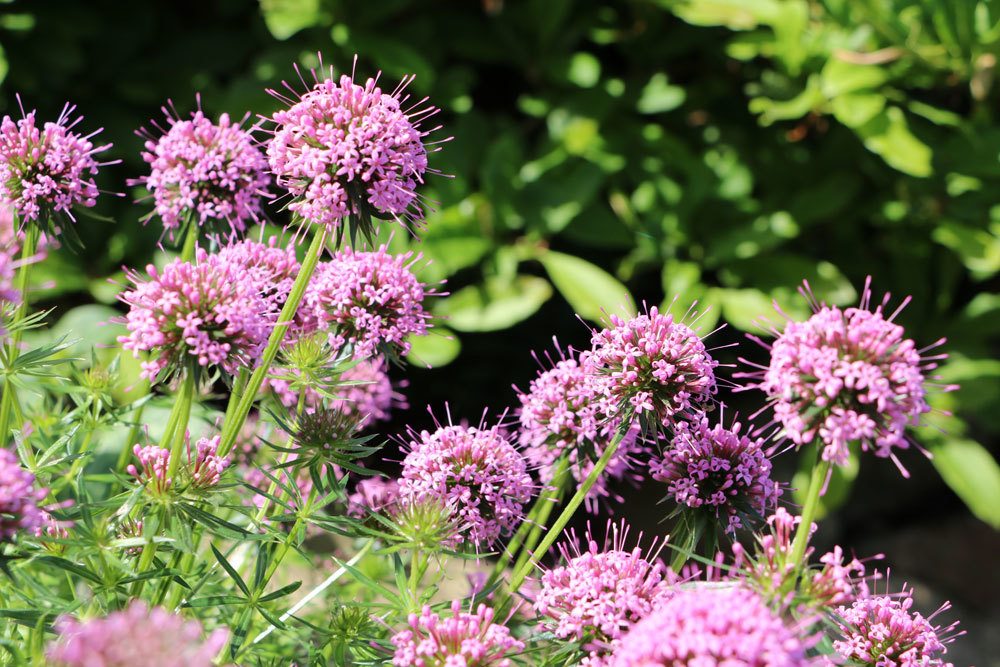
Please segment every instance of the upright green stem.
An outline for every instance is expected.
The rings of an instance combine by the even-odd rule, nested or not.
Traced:
[[[232,449],[260,388],[280,348],[282,342],[308,286],[326,242],[327,229],[323,227],[317,231],[302,263],[298,275],[269,338],[260,363],[250,377],[243,392],[239,397],[231,396],[230,401],[236,401],[236,406],[232,411],[227,407],[229,417],[224,425],[218,450],[219,456],[226,456]]]
[[[11,323],[11,330],[6,352],[7,368],[9,373],[17,358],[22,331],[20,326],[29,311],[29,281],[30,269],[36,250],[39,234],[37,224],[28,224],[26,230],[15,285],[21,300],[14,312]],[[2,399],[0,397],[0,443],[6,443],[9,432],[11,412],[19,412],[15,388],[8,375],[4,382]]]
[[[796,575],[793,580],[797,578],[804,568],[804,559],[810,536],[811,527],[818,508],[822,489],[825,484],[832,464],[825,460],[819,460],[817,446],[811,473],[809,485],[801,516],[801,521],[797,528],[791,547],[791,560],[794,566]]]
[[[531,570],[548,551],[559,537],[598,479],[603,473],[618,449],[623,439],[632,427],[633,415],[632,411],[628,409],[613,439],[601,456],[590,473],[580,485],[552,526],[546,533],[541,542],[519,569],[515,570],[508,588],[511,594],[516,592],[524,582]],[[498,604],[498,609],[504,605]]]
[[[180,254],[180,258],[182,262],[190,262],[195,258],[195,254],[199,233],[199,227],[189,214],[187,224],[187,231],[185,237],[185,241]]]
[[[170,456],[167,473],[167,480],[174,479],[181,462],[196,386],[195,371],[189,367],[186,371],[168,423],[168,427],[161,445],[170,449]]]
[[[541,508],[540,512],[532,523],[531,530],[515,563],[513,571],[516,572],[523,567],[537,545],[553,511],[559,504],[566,489],[566,485],[569,475],[569,463],[567,459],[562,469],[557,471],[557,475],[550,488],[552,492],[547,497],[547,501]]]
[[[500,576],[515,557],[520,555],[522,544],[530,543],[524,548],[529,551],[537,544],[537,537],[562,493],[570,463],[566,457],[561,457],[556,463],[551,481],[538,497],[527,515],[501,555],[496,564],[490,583],[492,583]],[[514,562],[520,562],[519,558]]]

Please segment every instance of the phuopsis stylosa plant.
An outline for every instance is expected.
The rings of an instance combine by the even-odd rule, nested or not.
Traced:
[[[141,362],[141,384],[122,402],[123,365],[70,358],[68,343],[26,344],[45,316],[30,309],[29,274],[46,249],[71,233],[74,210],[95,205],[99,147],[76,131],[71,108],[42,126],[32,111],[0,128],[0,190],[5,204],[0,262],[4,381],[0,417],[0,651],[3,663],[91,667],[238,664],[390,664],[400,667],[543,665],[942,665],[956,628],[915,612],[907,587],[894,592],[869,565],[837,548],[816,558],[808,543],[830,467],[847,463],[852,445],[893,460],[912,443],[905,431],[930,410],[927,396],[938,357],[918,348],[867,284],[859,307],[842,309],[815,300],[813,317],[772,326],[769,363],[730,375],[749,380],[741,387],[726,378],[692,311],[681,321],[652,307],[636,315],[612,313],[586,349],[543,352],[538,377],[516,393],[516,408],[469,423],[446,416],[433,429],[394,434],[404,447],[398,480],[367,467],[382,455],[377,426],[405,399],[397,374],[415,338],[433,327],[429,306],[441,287],[421,280],[421,258],[374,241],[383,226],[405,235],[421,224],[427,206],[418,190],[431,168],[434,106],[407,94],[408,78],[388,93],[376,77],[360,83],[321,65],[304,91],[272,92],[288,106],[253,126],[196,111],[187,118],[168,105],[166,125],[142,133],[148,173],[133,180],[154,203],[144,222],[162,225],[164,242],[178,246],[176,259],[125,273],[120,352]],[[620,483],[658,485],[675,524],[671,537],[631,536],[625,518],[579,538],[566,528],[573,515],[615,499]],[[799,516],[783,505],[787,485],[774,478],[771,457],[790,448],[808,449],[816,459]],[[768,403],[749,423],[740,424],[723,410],[727,390],[761,390]],[[257,230],[270,204],[287,209],[293,222],[277,237]]]

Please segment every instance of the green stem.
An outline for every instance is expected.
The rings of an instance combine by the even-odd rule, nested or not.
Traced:
[[[186,371],[168,423],[168,428],[160,445],[171,450],[166,479],[173,480],[179,468],[181,462],[196,385],[195,372],[190,367]]]
[[[560,477],[553,479],[553,486],[555,491],[549,495],[547,501],[532,524],[530,532],[512,571],[516,572],[524,567],[530,555],[537,545],[547,524],[549,517],[562,499],[569,475],[569,464],[567,460],[562,470],[557,472]]]
[[[552,526],[547,532],[537,547],[519,569],[515,570],[508,588],[510,594],[516,593],[533,568],[548,551],[559,537],[598,479],[603,473],[618,449],[622,441],[632,427],[633,411],[627,410],[613,440],[609,444],[589,474],[580,485]],[[505,599],[495,606],[500,609],[506,601]]]
[[[503,573],[515,556],[522,556],[521,549],[522,544],[531,543],[524,548],[530,551],[537,543],[538,537],[554,506],[563,492],[563,487],[567,478],[566,474],[569,468],[569,460],[565,457],[561,457],[556,463],[551,481],[540,494],[497,562],[490,580],[491,585]],[[520,557],[515,562],[520,563]]]
[[[819,506],[819,499],[831,467],[831,461],[819,460],[818,454],[819,448],[815,447],[814,460],[811,473],[809,485],[801,516],[801,521],[797,528],[791,547],[791,558],[796,574],[792,581],[797,579],[798,575],[804,568],[804,559],[810,536],[811,527]]]
[[[6,369],[9,375],[5,379],[2,398],[0,398],[0,443],[6,443],[9,435],[11,412],[18,412],[16,391],[10,379],[11,371],[18,356],[22,332],[21,324],[29,311],[29,281],[30,269],[36,250],[39,233],[37,225],[29,224],[26,229],[15,286],[21,300],[14,312],[10,326],[10,336],[6,346]]]
[[[229,417],[224,425],[218,450],[219,456],[226,456],[232,449],[254,401],[273,362],[307,288],[326,243],[327,231],[324,226],[315,235],[300,268],[299,273],[269,338],[260,363],[251,375],[243,392],[239,397],[231,396],[230,401],[236,400],[236,406],[232,411],[227,407]]]
[[[187,230],[183,247],[180,254],[180,258],[182,262],[191,262],[195,257],[195,253],[197,246],[199,227],[189,214],[187,224]]]

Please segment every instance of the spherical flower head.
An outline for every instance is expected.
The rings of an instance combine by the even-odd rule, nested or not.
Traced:
[[[57,638],[48,645],[47,658],[58,667],[134,667],[139,664],[148,667],[211,667],[215,656],[226,642],[227,630],[219,629],[204,638],[201,624],[196,621],[189,621],[160,607],[148,608],[142,601],[133,601],[127,609],[82,622],[69,617],[61,617],[56,624]]]
[[[933,616],[950,608],[946,603],[929,618],[911,610],[913,599],[909,590],[904,589],[902,594],[866,597],[856,600],[852,605],[839,608],[834,618],[842,637],[832,643],[839,657],[853,664],[875,667],[953,667],[941,657],[948,651],[946,645],[954,639],[955,624],[943,628],[932,623]]]
[[[357,252],[350,248],[337,252],[331,260],[318,266],[306,292],[299,313],[300,329],[327,331],[330,346],[337,351],[352,345],[354,357],[374,357],[381,347],[393,353],[404,354],[411,348],[407,338],[412,335],[420,336],[427,332],[430,316],[422,305],[425,297],[431,295],[427,287],[417,279],[412,270],[412,265],[421,258],[410,252],[399,255],[389,254],[385,245],[373,252]]]
[[[95,147],[90,140],[97,132],[84,137],[72,130],[83,118],[72,119],[75,106],[66,105],[57,120],[38,126],[34,110],[16,121],[6,115],[0,122],[0,197],[12,206],[21,220],[29,222],[49,220],[66,217],[73,220],[73,207],[94,207],[99,192],[94,179],[101,165],[95,160],[95,155],[109,148],[111,144]]]
[[[145,187],[153,196],[156,214],[161,219],[165,231],[171,235],[189,222],[203,227],[222,223],[230,235],[243,234],[248,224],[257,220],[261,209],[261,199],[268,185],[267,162],[251,134],[223,113],[215,124],[199,109],[183,120],[172,109],[163,108],[169,128],[164,131],[154,123],[161,136],[142,129],[137,134],[146,139],[141,157],[150,166],[150,173],[131,182]]]
[[[352,493],[347,496],[347,514],[355,518],[364,518],[370,512],[377,512],[393,505],[399,497],[399,484],[398,480],[378,476],[364,477],[357,482]]]
[[[554,620],[556,624],[547,624],[559,638],[582,642],[591,653],[591,658],[596,659],[602,654],[634,624],[649,614],[671,591],[672,572],[657,559],[654,552],[647,556],[640,547],[626,548],[628,528],[614,526],[611,544],[600,545],[588,532],[586,550],[580,551],[577,544],[560,546],[565,563],[543,573],[533,605],[535,611]]]
[[[369,426],[376,422],[389,420],[392,408],[406,408],[405,398],[395,390],[388,374],[388,364],[383,357],[360,360],[342,373],[339,379],[341,384],[335,389],[337,399],[332,402],[333,407],[350,416],[360,419],[362,423]]]
[[[612,667],[696,667],[711,665],[739,665],[743,667],[799,667],[812,664],[806,655],[808,641],[802,639],[751,590],[728,582],[721,584],[703,584],[679,589],[661,605],[636,625],[621,639],[608,664]]]
[[[392,665],[398,667],[511,667],[513,663],[507,656],[524,650],[524,643],[514,638],[505,626],[493,623],[494,611],[482,604],[473,613],[461,612],[461,603],[455,600],[451,606],[452,616],[442,616],[425,606],[420,614],[409,614],[409,628],[396,633],[392,638],[394,649]]]
[[[130,277],[135,286],[119,297],[129,308],[125,323],[129,333],[118,338],[124,349],[131,350],[137,358],[144,352],[151,352],[150,358],[142,364],[144,377],[155,383],[163,373],[173,374],[187,367],[221,367],[225,372],[233,374],[240,368],[256,365],[270,332],[271,324],[267,319],[268,308],[244,268],[231,260],[199,250],[196,264],[175,260],[159,271],[151,265],[147,267],[148,281],[133,273]]]
[[[268,319],[275,323],[300,269],[292,243],[283,249],[279,246],[277,237],[269,237],[266,242],[247,240],[231,243],[221,248],[218,254],[223,262],[231,262],[243,268],[267,307]]]
[[[893,322],[900,309],[888,316],[883,312],[889,298],[870,310],[870,282],[865,288],[860,306],[843,310],[837,307],[817,304],[815,313],[805,322],[788,322],[771,346],[771,359],[756,385],[766,393],[773,404],[776,419],[782,425],[784,435],[797,445],[807,444],[818,438],[822,446],[822,459],[846,466],[850,456],[849,443],[854,442],[882,457],[894,457],[893,449],[907,449],[906,427],[919,424],[921,415],[931,410],[926,400],[925,372],[935,367],[933,358],[925,359],[901,326]]]
[[[763,440],[752,438],[740,433],[741,425],[737,422],[729,430],[720,424],[710,426],[707,416],[697,420],[676,423],[671,445],[661,455],[650,462],[650,470],[653,478],[667,484],[669,496],[679,506],[710,513],[724,531],[732,533],[743,524],[750,524],[753,516],[763,517],[773,509],[781,492],[780,485],[771,479],[771,463],[763,449]]]
[[[9,450],[0,447],[0,543],[11,540],[14,536],[23,531],[34,533],[46,527],[46,513],[37,505],[44,500],[48,493],[46,489],[36,488],[35,477],[30,471],[22,468],[16,455]]]
[[[519,439],[522,450],[532,467],[536,468],[543,483],[552,482],[556,461],[565,455],[568,459],[571,473],[578,482],[585,480],[604,451],[603,445],[613,439],[621,421],[615,417],[618,405],[607,394],[608,376],[594,372],[587,363],[571,353],[560,353],[562,358],[537,376],[530,384],[527,392],[518,392],[520,406],[518,417],[520,426]],[[628,477],[638,479],[632,471],[634,460],[648,451],[637,431],[632,431],[624,438],[602,474],[596,481],[585,499],[587,509],[592,512],[598,511],[600,499],[612,497],[610,482]]]
[[[400,480],[400,495],[404,498],[434,497],[448,503],[454,503],[461,522],[466,525],[464,537],[478,547],[488,547],[502,535],[513,530],[522,519],[525,505],[532,495],[532,484],[524,458],[496,427],[486,430],[474,427],[456,426],[443,426],[432,432],[412,433]]]
[[[686,325],[675,321],[672,315],[662,315],[655,306],[649,311],[626,320],[612,314],[610,327],[593,333],[592,348],[585,356],[595,371],[609,376],[604,393],[619,405],[628,405],[638,416],[648,413],[659,422],[669,425],[679,417],[698,410],[710,401],[716,390],[715,368],[719,364],[708,353],[702,340],[695,331]]]
[[[427,153],[423,142],[426,133],[419,129],[419,120],[437,112],[433,106],[426,106],[417,110],[403,110],[400,96],[410,79],[405,80],[392,94],[381,91],[375,79],[368,79],[362,87],[345,75],[334,81],[331,70],[330,78],[317,79],[312,88],[287,108],[276,112],[272,119],[276,126],[267,148],[267,157],[278,184],[288,189],[293,199],[287,207],[303,221],[336,230],[348,215],[373,214],[385,218],[403,218],[406,224],[422,220],[423,212],[417,201],[416,188],[423,180],[427,165]]]

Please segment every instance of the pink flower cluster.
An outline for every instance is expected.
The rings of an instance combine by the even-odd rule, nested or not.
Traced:
[[[110,148],[111,144],[95,147],[90,141],[99,131],[83,137],[72,130],[83,118],[70,118],[76,107],[66,104],[56,122],[47,122],[39,129],[34,110],[17,121],[6,115],[0,123],[0,196],[13,207],[22,221],[33,221],[56,215],[66,215],[72,219],[72,209],[77,206],[94,207],[99,192],[93,178],[101,165],[94,159],[96,154]]]
[[[151,358],[143,363],[143,376],[155,382],[163,372],[174,373],[187,366],[219,366],[227,372],[234,373],[240,368],[256,364],[270,332],[269,309],[247,271],[233,260],[199,250],[196,264],[175,260],[159,271],[152,265],[147,267],[149,281],[134,273],[129,277],[136,286],[119,296],[129,308],[125,323],[129,333],[118,338],[124,349],[129,350],[138,358],[142,352],[152,352]]]
[[[196,443],[193,450],[188,442],[187,465],[181,469],[183,488],[197,491],[204,491],[210,489],[218,484],[222,474],[229,466],[231,462],[229,457],[219,457],[218,450],[220,435],[209,438],[202,437]],[[126,470],[155,494],[163,494],[173,487],[175,480],[168,477],[171,452],[167,449],[152,445],[143,447],[137,444],[133,447],[133,452],[139,462],[139,467],[131,463]]]
[[[444,426],[433,432],[413,433],[408,452],[403,461],[400,495],[403,499],[432,497],[455,506],[460,522],[466,525],[463,536],[478,547],[488,547],[503,534],[512,531],[523,518],[524,505],[532,495],[532,481],[527,472],[525,459],[495,427],[487,430],[462,426]]]
[[[719,521],[726,531],[732,533],[744,523],[748,517],[765,515],[774,507],[781,492],[780,486],[771,479],[771,463],[763,450],[763,441],[740,434],[740,424],[736,422],[730,430],[719,424],[710,427],[707,416],[697,420],[675,423],[673,441],[659,458],[654,458],[650,463],[652,478],[668,484],[668,493],[678,505],[690,508],[707,510]]]
[[[869,311],[870,287],[867,283],[860,307],[845,309],[823,305],[805,322],[789,322],[771,346],[771,360],[758,385],[773,402],[775,416],[784,429],[784,434],[796,445],[808,444],[818,437],[823,444],[822,458],[844,466],[850,456],[849,443],[857,442],[880,457],[892,457],[894,448],[908,448],[905,427],[919,424],[920,416],[930,410],[926,400],[925,371],[934,368],[933,360],[924,359],[912,340],[906,338],[903,328],[892,321],[899,310],[887,317],[883,312],[885,302]]]
[[[587,362],[569,352],[530,383],[527,393],[518,392],[520,407],[518,415],[520,425],[519,442],[528,461],[537,470],[543,484],[553,481],[555,462],[565,455],[568,459],[572,476],[579,482],[585,480],[604,451],[604,444],[612,440],[621,421],[614,418],[618,406],[609,396],[607,390],[608,376],[594,372]],[[634,431],[625,438],[586,497],[587,509],[596,513],[599,499],[610,497],[609,481],[627,477],[635,458],[648,450]]]
[[[327,331],[331,348],[339,350],[350,344],[356,357],[371,357],[377,355],[382,346],[404,354],[409,351],[408,336],[425,334],[430,316],[423,307],[423,299],[430,294],[426,286],[417,279],[410,267],[421,258],[410,252],[399,255],[389,254],[385,245],[373,252],[357,252],[349,248],[336,253],[331,260],[319,265],[306,292],[298,314],[301,329],[305,331]]]
[[[957,624],[943,628],[932,624],[933,617],[949,608],[946,603],[927,619],[911,609],[913,601],[910,591],[905,589],[901,594],[859,598],[852,605],[839,608],[834,618],[843,638],[833,642],[834,649],[842,659],[854,664],[875,667],[952,667],[951,663],[946,662],[940,657],[947,653],[946,644],[953,640],[954,635],[950,636]]]
[[[676,418],[698,410],[710,401],[716,390],[715,368],[719,365],[707,352],[703,342],[695,331],[652,307],[647,313],[625,320],[615,315],[611,315],[611,327],[593,333],[592,348],[585,356],[596,370],[609,376],[605,391],[607,396],[619,404],[629,404],[636,414],[651,413],[661,423],[670,423]]]
[[[514,638],[505,626],[493,623],[494,611],[481,604],[474,613],[462,612],[460,602],[454,601],[451,607],[452,615],[443,617],[425,606],[420,614],[409,614],[409,628],[396,633],[392,638],[394,653],[392,663],[394,667],[512,667],[512,662],[506,655],[524,650],[524,643]]]
[[[608,663],[612,667],[665,667],[723,665],[747,667],[800,667],[813,664],[806,656],[807,643],[763,602],[757,594],[741,586],[725,582],[720,584],[702,583],[680,588],[661,605],[631,629],[620,641]]]
[[[399,97],[408,80],[391,94],[385,93],[369,78],[363,88],[346,75],[337,82],[330,77],[319,81],[297,101],[287,100],[272,91],[280,99],[291,103],[288,109],[278,111],[272,116],[276,127],[267,148],[269,162],[278,184],[288,189],[294,199],[288,208],[307,222],[336,230],[344,218],[367,206],[384,216],[404,216],[414,220],[423,218],[415,191],[427,168],[427,157],[423,142],[425,133],[418,129],[419,119],[437,111],[433,106],[409,113],[401,108]]]
[[[46,512],[39,507],[38,503],[42,502],[49,493],[46,489],[36,488],[35,476],[21,466],[17,456],[8,449],[0,448],[0,543],[9,540],[22,531],[36,533],[46,526]]]
[[[671,593],[672,573],[653,555],[644,555],[640,546],[628,551],[625,546],[628,530],[624,525],[621,529],[614,527],[612,544],[600,546],[588,533],[586,550],[581,552],[575,544],[570,548],[562,544],[561,551],[565,563],[543,573],[533,605],[535,612],[555,620],[554,633],[558,638],[584,642],[584,648],[590,651],[591,664],[596,664],[600,657],[634,624],[646,616]]]
[[[57,667],[134,667],[139,664],[148,667],[211,667],[215,656],[224,646],[228,632],[223,629],[216,630],[204,639],[202,626],[196,621],[189,621],[160,607],[148,608],[142,601],[133,601],[127,609],[82,622],[64,616],[55,624],[58,638],[48,645],[47,657]]]
[[[218,253],[221,261],[230,262],[243,268],[249,280],[254,286],[267,307],[267,318],[275,323],[301,267],[296,258],[293,243],[284,248],[279,247],[277,237],[269,237],[266,242],[247,240],[232,243],[222,248]]]
[[[162,136],[156,137],[150,131],[140,130],[138,134],[146,139],[142,158],[150,167],[150,174],[131,182],[143,186],[153,194],[156,215],[161,219],[165,230],[171,234],[183,226],[187,220],[200,226],[219,221],[226,223],[232,235],[244,232],[248,222],[257,220],[261,208],[260,201],[268,184],[267,161],[251,135],[225,113],[220,116],[218,123],[214,123],[199,109],[184,121],[164,107],[169,128],[165,132],[155,124]]]

